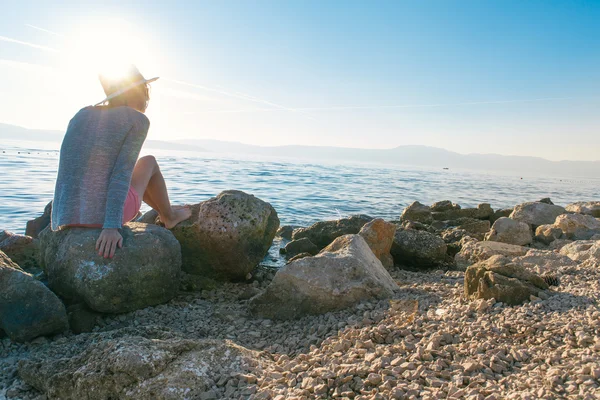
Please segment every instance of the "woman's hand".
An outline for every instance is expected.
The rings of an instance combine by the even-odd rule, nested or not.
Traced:
[[[98,255],[107,258],[112,258],[114,255],[117,247],[122,248],[123,243],[123,239],[117,228],[113,228],[111,229],[103,229],[96,243],[96,251],[98,251]]]

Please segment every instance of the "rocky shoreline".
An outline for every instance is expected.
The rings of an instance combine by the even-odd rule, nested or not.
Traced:
[[[124,229],[130,247],[120,260],[106,263],[88,255],[90,230],[45,231],[44,216],[28,224],[28,236],[0,233],[0,327],[6,336],[0,336],[0,399],[223,399],[353,398],[358,399],[479,399],[600,398],[600,220],[600,202],[576,203],[562,208],[547,200],[520,204],[509,210],[494,210],[487,204],[465,209],[447,200],[428,206],[414,202],[393,222],[362,215],[300,227],[280,227],[276,211],[269,204],[242,192],[228,191],[194,207],[194,218],[168,232],[151,213]],[[36,302],[45,295],[53,305],[40,310]]]

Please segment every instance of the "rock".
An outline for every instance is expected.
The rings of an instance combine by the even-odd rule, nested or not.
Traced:
[[[529,271],[524,267],[511,262],[511,260],[502,256],[493,256],[487,260],[468,267],[465,273],[464,285],[465,297],[469,299],[492,299],[510,305],[517,305],[529,300],[531,296],[539,297],[541,291],[548,289],[547,283],[539,276]]]
[[[50,201],[45,207],[43,214],[41,216],[27,222],[26,225],[25,235],[33,238],[37,238],[40,232],[46,228],[50,223],[51,219],[52,205],[52,201]]]
[[[156,327],[126,328],[107,332],[82,334],[69,340],[51,344],[31,357],[18,363],[18,374],[23,381],[45,394],[48,398],[65,400],[144,399],[172,400],[185,398],[196,399],[211,389],[221,376],[231,377],[241,373],[253,371],[257,364],[258,353],[239,346],[228,340],[202,339],[186,339],[172,332]],[[55,354],[65,355],[59,360],[55,359]],[[247,385],[240,385],[238,389],[242,390]]]
[[[560,270],[559,268],[567,266],[573,267],[577,265],[577,262],[564,255],[551,251],[532,249],[527,252],[524,256],[513,258],[513,262],[519,265],[526,267],[531,270],[536,269],[545,270],[549,272]]]
[[[19,235],[6,231],[2,231],[0,234],[0,251],[4,252],[10,259],[24,269],[29,271],[37,268],[39,255],[39,245],[38,241],[29,236]]]
[[[452,209],[441,212],[433,212],[432,215],[435,220],[439,220],[443,221],[454,220],[460,218],[464,218],[485,219],[489,220],[494,213],[494,212],[490,205],[486,203],[482,203],[477,206],[477,208],[456,209]]]
[[[394,262],[390,252],[394,239],[394,235],[396,231],[397,227],[395,224],[387,222],[380,218],[377,218],[364,225],[359,232],[359,235],[363,237],[375,255],[382,263],[386,269],[393,268]]]
[[[41,254],[42,264],[45,268],[50,288],[58,294],[68,299],[78,302],[83,302],[93,310],[108,313],[126,312],[169,301],[178,293],[179,277],[181,270],[181,252],[179,244],[171,232],[159,226],[139,223],[129,223],[122,228],[123,248],[119,249],[111,260],[97,255],[95,245],[101,230],[88,228],[71,228],[53,232],[48,229],[40,234]]]
[[[419,222],[427,224],[431,223],[433,221],[430,207],[424,205],[417,201],[415,201],[403,210],[400,219],[402,221],[410,221]]]
[[[535,240],[536,240],[545,244],[548,245],[554,241],[562,237],[563,233],[561,229],[556,227],[552,224],[545,224],[537,227],[535,234]]]
[[[554,222],[554,226],[562,231],[567,239],[578,240],[585,240],[589,239],[594,235],[600,233],[600,221],[590,215],[574,214],[564,214],[558,216]]]
[[[374,218],[364,215],[355,215],[350,217],[332,221],[320,221],[307,228],[296,229],[293,234],[292,238],[295,240],[306,237],[312,241],[319,249],[323,249],[339,237],[348,234],[357,234],[364,225]]]
[[[497,219],[504,217],[509,217],[510,215],[514,210],[514,208],[508,208],[506,209],[499,209],[494,212],[494,214],[490,217],[490,221],[492,225]]]
[[[408,220],[401,223],[400,228],[406,230],[416,230],[429,231],[429,226],[423,223],[415,221],[408,221]]]
[[[435,203],[431,205],[431,211],[434,212],[442,212],[450,210],[457,210],[461,209],[461,206],[452,202],[448,200],[443,200],[445,201],[440,201]]]
[[[551,251],[559,251],[566,245],[573,242],[572,240],[564,239],[557,239],[548,245],[548,250]]]
[[[158,221],[159,215],[157,211],[153,209],[151,209],[139,217],[135,220],[137,222],[149,224],[158,224]]]
[[[553,224],[558,216],[565,213],[565,209],[560,206],[537,202],[530,202],[528,203],[524,203],[516,206],[510,216],[514,220],[530,224],[535,231],[538,226],[548,224]]]
[[[578,202],[567,205],[565,208],[566,211],[581,214],[590,215],[596,218],[600,218],[600,201],[592,201],[588,202]]]
[[[272,282],[264,292],[250,300],[250,306],[252,311],[264,318],[277,319],[293,319],[309,314],[320,314],[349,307],[363,300],[389,298],[397,287],[392,278],[372,252],[363,238],[358,235],[346,235],[338,238],[316,256],[299,259],[288,264],[277,272]]]
[[[298,260],[302,258],[309,257],[313,256],[313,254],[307,253],[299,253],[288,260],[288,264],[289,263],[293,261]]]
[[[445,261],[447,248],[446,243],[439,237],[428,232],[412,230],[398,230],[395,235],[393,244],[391,250],[392,255],[396,264],[419,267],[430,267],[435,266]]]
[[[73,304],[67,308],[67,314],[70,328],[74,333],[78,334],[86,332],[91,332],[96,325],[96,320],[101,314],[95,312],[87,308],[84,304],[80,303],[78,304]]]
[[[319,251],[318,247],[307,238],[303,238],[294,240],[289,243],[280,251],[288,257],[293,257],[301,253],[308,253],[311,255],[316,255]]]
[[[266,255],[272,243],[279,225],[277,213],[271,205],[253,196],[240,191],[223,191],[216,197],[192,206],[192,218],[182,222],[171,230],[181,245],[183,265],[183,270],[188,273],[205,276],[221,280],[243,280]]]
[[[292,235],[294,230],[301,228],[300,226],[294,225],[286,225],[280,227],[277,232],[276,235],[288,240],[292,240]]]
[[[65,307],[58,297],[45,286],[23,270],[9,259],[4,253],[0,251],[0,327],[13,341],[28,341],[40,336],[62,332],[68,329],[68,321]]]
[[[573,260],[580,262],[585,261],[591,259],[591,260],[600,261],[600,241],[583,240],[581,241],[575,241],[565,245],[560,250],[560,254],[567,256]]]
[[[550,198],[542,198],[543,199],[539,200],[540,203],[551,204],[549,205],[554,205],[554,204],[551,200]]]
[[[508,257],[516,257],[525,255],[529,250],[529,248],[521,246],[508,244],[499,242],[487,241],[483,242],[469,241],[464,243],[459,253],[455,257],[456,267],[463,270],[471,265],[486,260],[495,255],[502,255]]]
[[[486,235],[485,240],[517,245],[523,246],[531,243],[533,238],[530,226],[528,224],[511,219],[506,217],[502,217],[496,221],[492,227],[490,232]]]
[[[487,233],[490,229],[490,221],[486,220],[482,220],[473,218],[462,217],[453,220],[447,221],[447,225],[461,229],[467,232],[472,235],[483,234]]]

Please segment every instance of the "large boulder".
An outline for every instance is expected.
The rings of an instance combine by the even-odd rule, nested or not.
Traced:
[[[600,233],[600,221],[592,216],[591,215],[573,214],[564,214],[558,216],[554,222],[554,226],[562,231],[567,239],[578,240],[585,240],[589,239],[596,234]]]
[[[38,241],[29,236],[16,234],[6,231],[2,231],[0,234],[0,251],[4,252],[9,257],[22,268],[28,271],[34,269],[38,266],[39,250],[39,245]]]
[[[58,297],[45,286],[23,270],[0,251],[0,328],[14,341],[28,341],[42,335],[48,335],[68,330],[68,321],[65,307]]]
[[[600,261],[600,241],[592,240],[583,240],[579,241],[575,241],[567,244],[560,249],[560,254],[564,255],[570,258],[575,261],[581,262],[592,259],[590,260]]]
[[[307,238],[321,249],[325,248],[337,238],[344,235],[351,234],[357,234],[364,225],[374,218],[364,215],[355,215],[346,218],[330,221],[320,221],[307,228],[301,228],[294,230],[292,238],[295,240],[303,238]]]
[[[510,259],[502,256],[494,256],[485,261],[480,262],[467,268],[464,281],[464,292],[467,299],[494,299],[509,305],[517,305],[529,300],[531,296],[539,296],[541,291],[548,289],[548,285],[541,277],[522,266],[512,262]]]
[[[279,219],[276,211],[270,204],[241,191],[229,190],[221,193],[216,197],[192,206],[192,214],[191,218],[178,224],[171,230],[181,245],[184,271],[191,274],[200,275],[220,280],[243,280],[267,254],[279,227]]]
[[[486,240],[523,246],[531,243],[533,238],[530,226],[528,224],[511,219],[506,217],[502,217],[495,221],[490,231],[485,238]]]
[[[294,261],[279,270],[271,283],[264,292],[250,300],[251,310],[262,317],[274,319],[293,319],[309,314],[320,314],[349,307],[363,300],[387,298],[392,295],[397,286],[387,271],[373,253],[363,238],[358,235],[346,235],[336,239],[316,256],[302,258]]]
[[[52,205],[52,201],[50,201],[45,207],[43,214],[35,219],[31,220],[26,223],[26,228],[25,235],[35,238],[37,238],[39,234],[43,230],[50,224],[51,219]]]
[[[400,219],[402,221],[409,221],[420,222],[425,224],[429,224],[433,221],[431,209],[429,206],[424,205],[417,201],[415,201],[405,208],[402,213]]]
[[[432,213],[433,218],[438,221],[445,221],[452,220],[460,218],[472,218],[476,219],[489,220],[493,216],[494,212],[490,205],[491,204],[484,203],[477,205],[477,208],[466,208],[462,209],[458,208],[448,209],[444,211]]]
[[[363,237],[375,255],[382,263],[386,269],[393,267],[394,262],[390,252],[394,239],[394,237],[397,227],[394,223],[387,222],[380,218],[378,218],[369,222],[362,227],[359,233],[359,235]]]
[[[95,246],[101,230],[88,228],[70,228],[58,231],[46,230],[40,234],[41,260],[46,272],[50,288],[61,296],[74,301],[85,302],[92,310],[109,313],[121,313],[167,302],[177,294],[181,269],[181,247],[171,232],[159,226],[139,223],[128,223],[122,229],[123,247],[117,250],[113,259],[106,259],[98,255]]]
[[[592,201],[588,202],[578,202],[567,205],[565,208],[566,211],[576,213],[588,215],[598,218],[600,218],[600,201]]]
[[[411,230],[397,230],[395,234],[394,240],[391,251],[395,263],[400,265],[418,267],[432,267],[444,262],[446,258],[447,246],[443,239],[435,235],[425,231]]]
[[[312,255],[316,255],[319,251],[316,245],[307,238],[302,238],[300,239],[294,240],[286,244],[286,246],[280,251],[287,256],[285,257],[291,258],[299,254],[304,253],[308,253]]]
[[[510,216],[514,220],[529,224],[535,230],[538,226],[548,224],[553,224],[558,216],[565,213],[565,209],[563,207],[539,202],[528,202],[516,206]]]
[[[239,346],[228,340],[208,339],[186,339],[172,331],[157,327],[138,328],[126,328],[100,333],[86,333],[50,344],[18,364],[18,374],[21,379],[44,394],[49,399],[74,400],[84,399],[91,400],[121,399],[128,400],[154,399],[161,400],[190,399],[242,398],[246,389],[254,384],[237,383],[240,375],[256,373],[259,361],[258,353]],[[223,382],[235,378],[236,385],[227,385],[227,390],[216,389],[216,383],[223,378]]]
[[[467,241],[463,243],[460,252],[455,255],[456,268],[464,270],[469,266],[479,262],[484,261],[496,255],[500,255],[508,257],[516,257],[525,255],[529,250],[529,248],[521,246],[508,244],[499,242],[487,241],[482,242],[474,241]]]

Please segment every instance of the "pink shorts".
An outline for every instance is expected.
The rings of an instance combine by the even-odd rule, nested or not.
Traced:
[[[130,186],[125,202],[123,212],[123,224],[127,223],[134,219],[137,215],[141,207],[141,201],[137,192],[134,188]],[[66,226],[75,227],[102,228],[102,225],[98,224],[71,224]]]

